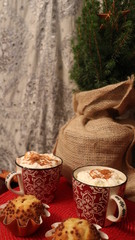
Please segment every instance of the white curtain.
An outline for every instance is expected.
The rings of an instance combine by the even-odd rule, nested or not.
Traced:
[[[22,155],[29,150],[34,150],[42,153],[51,151],[54,145],[59,129],[72,115],[72,93],[73,85],[70,80],[69,73],[73,60],[71,48],[71,39],[73,35],[75,27],[75,20],[81,8],[82,0],[0,0],[0,169],[14,170],[14,162],[16,157]]]

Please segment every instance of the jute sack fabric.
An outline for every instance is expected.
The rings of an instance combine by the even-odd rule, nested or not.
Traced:
[[[113,167],[122,171],[128,175],[128,180],[126,190],[126,197],[134,201],[135,201],[135,170],[134,166],[135,138],[135,98],[134,77],[132,76],[128,80],[115,84],[110,85],[96,90],[87,91],[74,94],[73,103],[75,113],[73,118],[61,128],[54,148],[54,153],[63,159],[63,175],[71,182],[73,170],[79,166],[90,165],[100,165]]]

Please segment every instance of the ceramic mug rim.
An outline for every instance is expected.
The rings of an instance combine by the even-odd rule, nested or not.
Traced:
[[[61,160],[61,161],[58,165],[49,167],[47,168],[33,168],[25,167],[21,165],[19,163],[18,164],[16,159],[15,162],[16,166],[17,166],[23,169],[32,170],[33,170],[37,171],[35,170],[40,171],[47,170],[45,171],[49,170],[59,167],[63,164],[63,160],[59,157],[53,154],[53,155]],[[20,158],[24,156],[25,155],[22,155],[17,158]]]
[[[72,174],[72,178],[76,181],[82,184],[86,185],[90,187],[103,188],[112,188],[119,187],[127,183],[128,178],[126,174],[119,170],[112,167],[110,167],[102,165],[82,165],[84,166],[77,167],[77,168],[73,170]],[[79,180],[75,177],[75,172],[80,169],[80,170],[83,169],[87,168],[90,167],[99,167],[107,169],[110,168],[108,169],[113,169],[113,170],[122,174],[125,179],[122,183],[112,186],[96,186],[91,184],[85,183]]]

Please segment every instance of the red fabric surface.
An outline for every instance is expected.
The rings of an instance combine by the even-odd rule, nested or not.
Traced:
[[[46,231],[50,229],[52,223],[61,221],[67,218],[72,217],[76,217],[76,212],[75,205],[73,200],[72,191],[71,185],[69,185],[66,179],[62,177],[60,181],[59,187],[56,194],[56,198],[55,198],[53,203],[49,204],[50,208],[49,210],[51,214],[50,218],[46,218],[46,220],[42,226],[41,226],[37,232],[29,237],[22,238],[18,237],[15,237],[1,222],[0,225],[0,240],[30,240],[34,239],[39,240],[45,239],[44,235]],[[104,228],[101,230],[108,234],[110,240],[135,240],[135,203],[134,203],[130,201],[126,200],[127,206],[127,215],[126,219],[122,222],[120,223],[114,224],[106,228]],[[7,191],[7,192],[1,195],[0,196],[0,205],[17,196],[9,191]]]

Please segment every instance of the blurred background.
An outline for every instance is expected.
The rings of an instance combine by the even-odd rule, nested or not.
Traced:
[[[81,8],[82,0],[23,0],[17,1],[1,0],[0,3],[0,169],[14,170],[14,162],[16,157],[22,155],[29,150],[33,150],[42,153],[52,151],[59,129],[73,114],[72,105],[72,95],[73,83],[71,83],[69,76],[69,70],[73,62],[73,58],[71,48],[71,39],[74,33],[75,24],[75,20]]]

